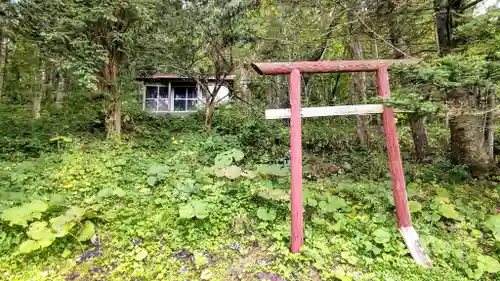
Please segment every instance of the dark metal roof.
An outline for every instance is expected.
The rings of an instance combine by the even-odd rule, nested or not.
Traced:
[[[139,81],[161,80],[180,80],[184,81],[189,80],[195,81],[191,78],[186,76],[182,76],[175,74],[153,74],[153,75],[145,77],[139,77],[135,79]],[[227,81],[234,81],[235,79],[235,75],[229,75],[225,77],[226,82]],[[214,77],[208,77],[208,80],[216,80],[216,78]]]

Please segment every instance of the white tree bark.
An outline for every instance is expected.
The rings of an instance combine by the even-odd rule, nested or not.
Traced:
[[[348,19],[350,23],[350,41],[349,46],[353,60],[363,60],[363,47],[360,38],[360,27],[356,23],[356,18],[354,14],[359,8],[359,4],[357,1],[353,1],[351,9],[348,13]],[[357,72],[352,74],[351,91],[353,97],[355,97],[355,103],[365,103],[367,99],[365,82],[366,80],[366,76],[365,72]],[[368,145],[369,139],[368,129],[369,121],[368,116],[357,115],[357,136],[359,141],[362,146]]]
[[[5,74],[5,71],[7,59],[7,54],[8,46],[9,42],[7,37],[3,35],[3,30],[0,30],[0,101],[3,97],[3,90]]]
[[[56,108],[60,109],[63,108],[63,100],[65,95],[64,91],[65,87],[65,83],[63,74],[61,73],[59,73],[59,77],[57,82],[56,95],[55,104]]]
[[[494,134],[495,130],[494,125],[495,117],[496,119],[494,108],[495,110],[496,105],[495,101],[496,97],[496,88],[494,87],[489,91],[487,99],[487,106],[488,112],[486,115],[486,121],[485,140],[488,154],[492,160],[493,158],[494,160]]]
[[[248,101],[250,99],[249,94],[248,84],[249,80],[249,72],[247,68],[247,64],[243,64],[240,68],[240,89],[242,96],[243,99]]]
[[[46,76],[45,69],[44,67],[40,67],[40,72],[35,74],[35,80],[36,86],[33,92],[32,101],[32,114],[34,119],[38,119],[42,116],[40,114],[41,108],[41,103],[43,95],[45,91],[45,84]]]

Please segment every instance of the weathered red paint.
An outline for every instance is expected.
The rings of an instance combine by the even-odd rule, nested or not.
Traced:
[[[390,97],[388,70],[391,65],[402,64],[412,64],[418,62],[414,60],[374,60],[360,61],[352,60],[350,61],[314,61],[282,63],[253,63],[253,67],[258,73],[266,75],[277,75],[290,74],[291,127],[291,163],[292,177],[291,191],[292,211],[291,250],[295,253],[299,251],[303,243],[302,193],[301,132],[300,99],[300,85],[301,73],[314,73],[376,71],[378,92],[381,97],[386,98]],[[411,226],[411,221],[407,198],[402,164],[393,110],[385,107],[382,115],[386,140],[392,184],[399,229],[405,230]],[[407,245],[412,249],[417,245]]]
[[[303,73],[320,73],[343,72],[362,72],[375,71],[384,65],[389,66],[408,64],[413,64],[418,62],[418,60],[410,59],[406,59],[404,60],[354,60],[332,61],[316,61],[294,62],[281,62],[275,63],[269,62],[253,63],[252,66],[259,74],[268,75],[284,75],[289,74],[296,69]]]
[[[290,122],[291,132],[290,136],[291,156],[291,249],[292,253],[298,253],[303,243],[303,229],[302,194],[302,154],[301,131],[301,74],[297,69],[291,72],[289,77],[290,97],[291,113]]]
[[[411,221],[408,203],[407,199],[406,188],[402,163],[400,153],[393,108],[384,107],[382,115],[389,163],[389,167],[392,180],[393,196],[395,201],[396,213],[398,221],[398,227],[411,227]],[[388,70],[387,66],[383,66],[376,71],[376,76],[378,91],[378,95],[385,99],[390,98],[390,91],[388,74]]]

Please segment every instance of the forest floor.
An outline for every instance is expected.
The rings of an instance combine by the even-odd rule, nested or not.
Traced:
[[[413,223],[434,266],[430,269],[423,269],[414,263],[398,232],[389,176],[383,176],[377,180],[355,177],[358,164],[332,163],[340,167],[336,173],[318,177],[309,177],[304,183],[304,203],[305,243],[299,254],[290,254],[289,172],[286,164],[261,155],[256,159],[250,149],[232,136],[198,132],[177,134],[166,133],[154,139],[125,138],[121,141],[78,138],[57,138],[52,140],[52,149],[33,158],[12,154],[0,161],[0,211],[0,280],[131,280],[135,281],[158,280],[393,280],[500,280],[500,215],[496,214],[499,200],[499,185],[486,181],[450,182],[437,180],[433,167],[422,168],[417,176],[409,177],[407,183]]]

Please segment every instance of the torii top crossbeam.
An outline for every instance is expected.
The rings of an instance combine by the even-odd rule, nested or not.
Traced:
[[[419,63],[419,60],[413,59],[404,59],[402,60],[355,60],[333,61],[312,61],[290,62],[265,62],[253,63],[252,66],[256,72],[262,75],[285,75],[290,74],[293,70],[297,70],[301,73],[320,73],[343,72],[369,72],[376,71],[383,66],[392,67],[399,65],[407,65]]]

